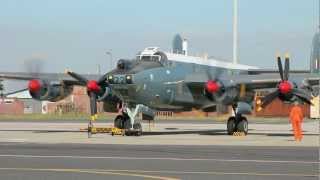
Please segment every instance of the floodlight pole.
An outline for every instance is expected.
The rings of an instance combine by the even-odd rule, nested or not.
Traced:
[[[110,72],[112,70],[113,58],[112,54],[112,50],[111,49],[105,53],[108,55],[109,55],[110,59]]]
[[[234,0],[233,5],[233,63],[236,64],[238,63],[238,0]]]

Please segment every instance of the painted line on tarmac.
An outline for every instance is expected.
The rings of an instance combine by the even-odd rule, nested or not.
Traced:
[[[24,158],[59,158],[80,159],[106,159],[127,160],[162,160],[183,161],[205,161],[226,162],[241,162],[268,163],[286,163],[307,164],[320,164],[320,162],[318,161],[291,161],[271,160],[263,160],[255,159],[257,160],[251,159],[253,160],[239,159],[213,159],[207,158],[209,159],[197,158],[173,158],[167,157],[163,158],[159,157],[128,157],[108,156],[70,156],[62,155],[64,156],[58,155],[24,155],[4,154],[0,154],[0,157]]]
[[[90,170],[86,169],[53,169],[33,168],[0,168],[0,170],[4,170],[21,171],[27,171],[46,172],[56,172],[75,173],[82,173],[102,175],[116,175],[121,176],[138,177],[151,179],[166,180],[179,180],[179,179],[171,177],[157,176],[153,175],[137,174],[136,172],[130,171],[119,171],[115,172],[112,170],[102,170],[94,169]],[[140,173],[142,172],[141,170]]]
[[[281,176],[300,177],[318,177],[318,175],[316,174],[304,174],[286,173],[267,173],[249,172],[231,172],[205,171],[158,171],[132,170],[111,170],[109,171],[116,172],[123,172],[146,173],[157,173],[176,174],[198,174],[217,175],[238,175],[257,176]],[[103,170],[101,169],[101,171],[105,171]]]
[[[49,172],[55,172],[78,173],[96,174],[107,175],[117,175],[121,176],[138,177],[153,179],[166,180],[178,180],[177,178],[152,175],[147,175],[144,173],[177,174],[194,174],[217,175],[232,175],[253,176],[276,176],[299,177],[318,177],[318,175],[316,174],[297,174],[281,173],[283,174],[277,173],[269,173],[247,172],[235,172],[201,171],[158,171],[136,170],[124,170],[102,169],[59,169],[27,168],[0,168],[0,170],[26,171]]]
[[[12,138],[10,139],[5,139],[4,142],[10,142],[8,143],[12,142],[15,143],[15,142],[19,143],[20,142],[27,142],[27,139],[16,138]],[[3,140],[1,139],[0,139],[1,142]]]

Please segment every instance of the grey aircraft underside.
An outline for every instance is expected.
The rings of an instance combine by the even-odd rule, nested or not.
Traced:
[[[141,123],[135,121],[136,116],[140,111],[144,120],[153,120],[154,112],[158,110],[175,111],[189,111],[193,109],[197,109],[209,112],[214,111],[217,104],[232,106],[235,115],[229,118],[227,124],[228,135],[235,131],[248,132],[248,121],[243,115],[252,112],[255,91],[262,89],[272,89],[273,91],[263,99],[262,107],[267,106],[273,99],[277,98],[290,103],[296,101],[308,104],[319,86],[320,75],[316,73],[302,72],[290,72],[289,58],[286,58],[283,66],[280,57],[277,58],[279,71],[269,71],[250,66],[230,63],[188,56],[162,52],[157,48],[147,48],[131,60],[120,59],[116,68],[100,77],[95,75],[81,75],[71,71],[66,71],[66,74],[38,74],[16,73],[0,73],[0,78],[7,79],[29,80],[28,88],[32,97],[39,100],[58,101],[71,94],[73,85],[86,86],[90,102],[92,120],[95,120],[97,112],[96,101],[104,101],[104,111],[109,112],[116,112],[122,108],[122,112],[114,121],[115,127],[142,131]],[[93,126],[90,120],[89,129]]]

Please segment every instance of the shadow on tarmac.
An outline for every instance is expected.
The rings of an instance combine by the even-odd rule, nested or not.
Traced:
[[[226,130],[221,129],[213,130],[178,130],[178,128],[171,128],[172,131],[168,131],[169,129],[166,131],[145,131],[143,132],[143,136],[147,136],[164,135],[174,135],[189,134],[208,135],[216,136],[227,135]],[[0,130],[0,131],[5,132],[20,132],[27,131],[35,133],[58,133],[71,132],[78,133],[80,132],[87,133],[87,131],[67,130]],[[271,133],[259,132],[251,133],[250,131],[255,130],[253,129],[249,129],[249,131],[248,135],[260,135],[274,137],[288,137],[293,136],[293,133]],[[319,136],[319,134],[317,133],[307,133],[309,134],[304,134],[304,136]],[[302,131],[305,133],[308,131]]]
[[[174,130],[176,131],[154,131],[156,132],[149,131],[143,132],[143,135],[149,136],[156,135],[166,135],[183,134],[192,134],[209,135],[226,135],[226,131],[224,130],[194,130],[180,131]]]

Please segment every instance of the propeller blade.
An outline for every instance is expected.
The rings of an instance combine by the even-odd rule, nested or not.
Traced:
[[[261,107],[263,107],[263,108],[267,106],[269,104],[276,98],[279,96],[279,91],[277,90],[269,94],[263,98]]]
[[[208,80],[213,80],[212,77],[212,76],[209,71],[209,66],[206,70],[206,75],[207,73]]]
[[[103,83],[106,83],[107,78],[109,74],[110,73],[107,73],[105,74],[98,79],[97,83],[100,85]]]
[[[285,66],[284,75],[284,79],[286,82],[289,78],[289,76],[290,66],[289,57],[286,57],[285,60]]]
[[[90,98],[90,106],[91,116],[92,116],[96,115],[97,109],[97,98],[95,93],[94,92],[90,92],[89,94]]]
[[[292,93],[304,102],[310,105],[312,105],[311,99],[312,99],[311,95],[310,95],[303,91],[298,89],[294,89],[293,88]]]
[[[5,94],[0,94],[4,97],[17,93],[25,91],[26,91],[30,90],[28,88],[24,88],[24,89],[17,90],[15,91],[9,92]]]
[[[67,71],[66,73],[83,84],[84,85],[86,85],[88,81],[86,78],[81,75],[71,71]]]
[[[281,58],[279,55],[277,58],[278,67],[280,75],[282,82],[284,79],[284,75],[283,68],[281,60]]]

